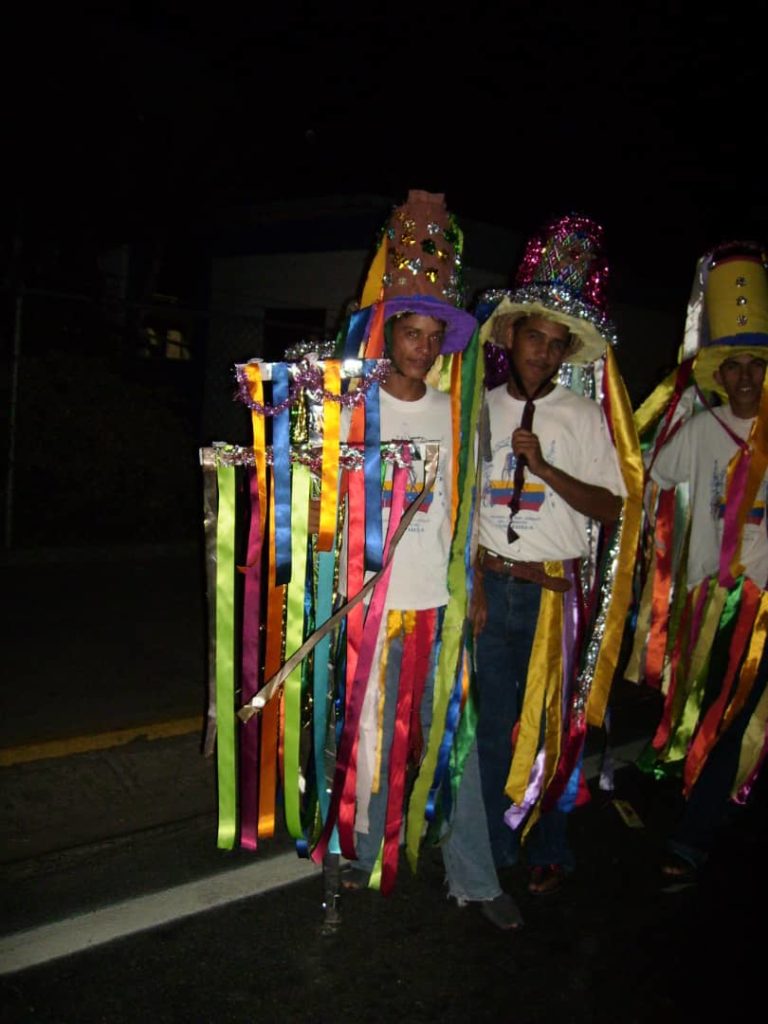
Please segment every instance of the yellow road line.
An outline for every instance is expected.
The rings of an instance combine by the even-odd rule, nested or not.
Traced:
[[[198,732],[202,734],[203,716],[195,716],[107,732],[9,748],[0,749],[0,768],[38,760],[62,757],[69,755],[121,746],[139,738],[152,740],[172,737]]]

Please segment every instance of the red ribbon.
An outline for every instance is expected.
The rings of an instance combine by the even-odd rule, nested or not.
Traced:
[[[402,824],[405,784],[410,752],[421,748],[420,710],[429,670],[432,645],[434,639],[436,620],[436,609],[417,611],[413,630],[405,635],[399,677],[394,731],[389,755],[388,792],[380,889],[383,895],[387,895],[394,889],[399,857],[399,841]]]

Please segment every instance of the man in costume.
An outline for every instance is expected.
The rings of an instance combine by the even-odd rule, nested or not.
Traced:
[[[630,552],[637,535],[642,474],[626,393],[611,352],[616,333],[605,314],[603,291],[607,269],[602,253],[602,228],[585,217],[569,216],[556,221],[529,242],[512,292],[489,294],[480,303],[493,306],[480,338],[503,348],[508,356],[507,381],[488,391],[480,424],[477,547],[469,617],[474,631],[478,712],[477,749],[494,859],[498,867],[517,863],[522,833],[531,870],[529,893],[538,896],[556,891],[575,864],[566,837],[567,813],[578,799],[586,724],[601,724],[629,598]],[[556,383],[559,373],[571,386]]]
[[[768,347],[768,279],[765,254],[757,243],[728,243],[716,247],[698,262],[681,363],[672,380],[659,387],[672,395],[648,452],[650,529],[655,537],[646,592],[655,609],[648,630],[639,630],[635,648],[645,647],[644,680],[667,690],[662,717],[643,765],[662,775],[682,772],[684,808],[670,838],[661,873],[668,879],[690,883],[710,853],[718,828],[733,802],[745,803],[765,754],[768,701],[764,696],[768,667],[765,653],[768,565],[768,537],[766,533],[766,467],[768,463],[768,407],[764,385]],[[638,415],[660,403],[650,398]],[[636,665],[628,674],[640,675]]]
[[[440,195],[411,190],[404,205],[395,210],[387,226],[364,291],[360,311],[354,313],[346,333],[346,355],[388,356],[392,370],[380,387],[380,434],[382,443],[400,440],[440,443],[437,477],[395,550],[388,577],[377,584],[381,598],[381,619],[373,618],[377,591],[373,592],[363,628],[364,643],[375,643],[357,730],[355,772],[354,854],[342,871],[342,887],[349,890],[371,885],[389,892],[394,882],[411,774],[420,772],[427,745],[435,749],[452,744],[454,727],[446,725],[445,703],[434,691],[444,612],[449,602],[448,567],[455,532],[460,430],[452,408],[451,383],[459,378],[447,359],[463,351],[476,331],[476,320],[460,308],[461,236]],[[490,921],[505,930],[521,924],[519,911],[494,878],[475,886],[475,856],[485,856],[492,870],[487,832],[473,838],[471,859],[446,860],[449,889],[462,902],[479,902]],[[413,502],[424,486],[424,465],[415,461],[406,499]],[[384,530],[395,501],[390,477],[384,483]],[[347,631],[347,658],[356,645],[353,621]],[[345,544],[341,559],[348,559],[352,546],[351,538]],[[354,416],[345,433],[355,436]],[[351,597],[356,588],[348,582],[346,592]]]

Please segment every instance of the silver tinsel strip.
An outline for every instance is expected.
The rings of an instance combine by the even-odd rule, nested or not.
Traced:
[[[613,593],[618,563],[618,555],[624,522],[623,511],[619,521],[619,527],[614,533],[606,561],[606,571],[601,582],[597,616],[587,644],[583,668],[577,679],[572,704],[572,711],[577,718],[583,718],[586,713],[586,707],[591,690],[597,660],[604,637],[606,617]]]
[[[231,445],[224,442],[214,442],[212,446],[200,449],[200,461],[202,466],[256,466],[254,448],[248,446]],[[394,441],[381,445],[381,456],[383,460],[397,466],[407,466],[412,461],[422,459],[423,444],[416,444],[404,441]],[[292,445],[290,451],[291,462],[305,464],[318,473],[322,464],[322,447],[307,445]],[[342,469],[359,470],[364,467],[364,450],[360,447],[341,443],[339,447],[340,453],[339,462]],[[273,451],[271,446],[266,446],[267,465],[273,465]]]

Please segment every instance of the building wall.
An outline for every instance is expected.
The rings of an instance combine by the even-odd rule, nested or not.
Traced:
[[[211,304],[214,308],[233,309],[248,313],[266,309],[293,308],[325,309],[328,336],[332,337],[341,323],[347,305],[358,298],[362,288],[370,254],[366,250],[298,253],[271,253],[216,258],[213,267]],[[509,278],[501,271],[469,266],[464,269],[466,294],[473,297],[478,291],[488,287],[502,287]]]

